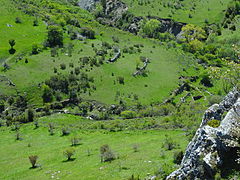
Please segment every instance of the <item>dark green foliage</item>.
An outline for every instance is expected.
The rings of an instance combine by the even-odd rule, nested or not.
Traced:
[[[29,108],[28,110],[27,108],[26,114],[26,118],[28,122],[33,122],[34,121],[35,113],[33,109]]]
[[[174,158],[173,162],[176,164],[181,164],[182,159],[184,155],[183,152],[184,151],[175,151],[174,153],[173,160]]]
[[[201,84],[202,84],[207,87],[212,87],[213,85],[209,76],[210,75],[204,74],[202,76],[201,82],[200,80]]]
[[[15,19],[15,23],[21,24],[22,22],[22,21],[20,17],[16,17]]]
[[[53,100],[53,93],[51,89],[48,85],[44,85],[43,87],[43,91],[42,98],[44,103],[52,102]]]
[[[14,47],[16,43],[14,39],[10,39],[9,42],[9,44],[11,47],[9,50],[10,55],[11,54],[13,54],[17,51],[13,48]]]
[[[0,113],[2,113],[5,109],[5,105],[3,101],[0,101]]]
[[[62,63],[61,62],[60,67],[63,71],[64,70],[66,69],[66,64]]]
[[[27,106],[27,100],[25,96],[24,96],[18,95],[20,96],[17,96],[15,104],[16,107],[19,108],[25,109]]]
[[[36,168],[37,166],[36,165],[38,158],[38,156],[36,155],[31,155],[30,157],[29,155],[29,160],[32,166],[32,168]]]
[[[86,37],[90,39],[95,39],[95,31],[93,29],[89,28],[88,28],[84,27],[86,28],[81,28],[81,35]]]
[[[48,37],[47,41],[48,41],[50,47],[55,47],[57,46],[62,47],[63,45],[63,31],[62,31],[61,27],[54,25],[50,26],[48,26]]]
[[[32,54],[38,54],[40,51],[40,49],[37,44],[33,44],[32,47]]]
[[[37,20],[36,18],[33,22],[33,26],[38,26],[39,24],[38,18]]]
[[[119,77],[118,75],[117,80],[119,83],[119,84],[123,84],[124,86],[124,77],[120,76]]]

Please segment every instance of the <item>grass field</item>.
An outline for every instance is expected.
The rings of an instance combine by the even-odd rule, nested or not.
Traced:
[[[227,7],[227,6],[231,0],[209,0],[211,1],[203,0],[188,0],[182,1],[170,0],[122,0],[128,5],[130,12],[138,16],[157,16],[163,18],[172,18],[177,21],[199,25],[203,25],[207,19],[209,23],[220,22],[223,16],[223,12]],[[174,7],[180,6],[177,4],[182,4],[182,7],[179,9]]]
[[[61,136],[61,128],[64,124],[69,126],[73,123],[82,123],[89,120],[67,115],[66,116],[56,115],[52,117],[47,117],[39,119],[40,127],[36,130],[32,124],[23,125],[20,129],[20,133],[23,139],[20,141],[15,141],[15,132],[10,128],[4,127],[0,129],[1,133],[0,165],[0,177],[3,179],[31,179],[36,176],[39,179],[97,179],[128,179],[132,174],[137,175],[142,179],[150,174],[153,175],[161,167],[166,167],[170,170],[174,169],[173,154],[176,150],[184,149],[187,145],[187,141],[182,131],[178,130],[155,130],[131,131],[127,130],[119,132],[111,132],[103,130],[80,130],[73,127],[70,136]],[[104,144],[108,144],[114,152],[119,158],[109,163],[110,162],[100,163],[99,147]],[[82,138],[81,145],[74,147],[76,153],[74,156],[75,160],[67,162],[63,155],[63,151],[71,146],[70,137],[77,136]],[[180,145],[180,148],[169,151],[162,147],[166,135],[170,137]],[[28,155],[39,155],[39,160],[38,164],[41,164],[41,168],[32,169],[28,159]],[[47,126],[48,122],[53,122],[56,128],[53,136],[49,135]],[[139,147],[139,151],[134,153],[132,146],[136,143]],[[89,157],[87,151],[91,154]]]

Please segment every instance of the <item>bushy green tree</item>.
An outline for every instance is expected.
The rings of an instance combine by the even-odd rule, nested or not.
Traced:
[[[196,39],[202,41],[200,40],[204,40],[207,36],[206,37],[206,32],[202,28],[191,24],[187,24],[187,25],[182,27],[182,32],[183,32],[182,36],[184,37],[184,41],[186,41],[188,43]]]
[[[63,152],[63,154],[66,158],[67,156],[67,161],[69,161],[73,158],[72,157],[75,153],[75,149],[71,148],[67,149]]]
[[[35,117],[34,110],[30,108],[28,110],[27,108],[26,114],[26,118],[28,122],[33,122],[34,120],[34,115]]]
[[[13,54],[17,51],[14,49],[14,47],[16,43],[14,39],[10,39],[9,41],[9,45],[12,47],[9,49],[9,53],[11,54]]]
[[[160,21],[155,19],[150,19],[152,20],[147,21],[143,27],[142,30],[144,34],[151,38],[156,37],[158,33],[158,31],[161,27],[161,23]]]
[[[43,87],[43,93],[42,98],[44,103],[52,102],[53,98],[53,94],[51,88],[47,85],[43,85],[42,89]]]
[[[48,41],[50,47],[54,47],[58,46],[62,47],[63,45],[63,32],[61,27],[54,25],[50,25],[52,26],[48,26],[48,37],[47,41]]]

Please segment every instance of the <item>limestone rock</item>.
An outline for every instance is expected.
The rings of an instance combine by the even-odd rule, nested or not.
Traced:
[[[202,123],[200,127],[197,131],[194,137],[188,146],[183,159],[181,163],[180,168],[172,173],[167,177],[167,180],[172,180],[179,179],[177,180],[192,179],[214,179],[214,176],[217,170],[223,174],[227,172],[227,170],[232,168],[240,170],[240,166],[237,161],[239,157],[238,158],[237,152],[240,148],[239,142],[240,136],[240,94],[238,90],[234,88],[224,99],[221,103],[211,106],[205,113],[203,117]],[[218,128],[214,128],[207,125],[208,120],[212,119],[216,119],[221,120],[221,124]],[[226,116],[222,120],[222,116],[225,111],[228,111]]]

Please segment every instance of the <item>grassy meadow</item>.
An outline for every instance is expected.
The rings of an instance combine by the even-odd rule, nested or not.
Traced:
[[[43,41],[45,37],[46,31],[46,26],[40,19],[39,21],[39,25],[37,26],[33,26],[33,22],[37,17],[28,16],[19,10],[15,9],[17,8],[11,3],[10,4],[8,0],[1,0],[0,3],[0,16],[2,17],[0,20],[0,31],[1,35],[0,52],[0,63],[12,57],[9,53],[10,46],[8,42],[10,39],[14,39],[16,41],[16,45],[14,47],[16,50],[16,54],[23,53],[25,53],[31,50],[33,44],[41,44]],[[21,23],[17,23],[15,22],[17,17],[22,21]]]
[[[122,0],[128,5],[130,12],[138,16],[157,16],[163,18],[169,18],[173,19],[177,21],[199,25],[203,25],[206,19],[210,24],[214,22],[221,22],[223,15],[223,10],[225,10],[231,0],[189,0],[182,1],[176,0]]]
[[[33,123],[22,125],[19,130],[22,140],[15,140],[16,131],[11,130],[11,127],[1,128],[1,146],[4,147],[0,149],[0,177],[3,179],[22,179],[26,180],[35,177],[38,179],[84,179],[88,180],[93,179],[114,179],[129,179],[133,174],[136,178],[138,175],[141,179],[154,174],[161,168],[167,171],[172,171],[175,167],[173,160],[173,155],[175,151],[184,150],[187,144],[187,139],[182,130],[166,130],[162,129],[156,130],[125,130],[117,132],[111,132],[107,130],[97,129],[93,130],[81,129],[76,128],[76,124],[91,121],[80,117],[65,115],[55,115],[38,119],[39,126],[36,130]],[[108,144],[118,158],[111,162],[100,162],[100,155],[99,148],[104,144]],[[70,138],[76,136],[82,138],[80,145],[73,147],[76,151],[72,161],[67,161],[63,155],[63,151],[71,147]],[[173,139],[180,145],[175,149],[168,151],[163,146],[166,136]],[[29,155],[38,155],[38,164],[41,168],[32,169],[28,159]],[[66,126],[70,127],[71,131],[70,135],[66,136],[61,135],[61,128]],[[54,135],[50,135],[48,131],[48,123],[52,122],[55,126]],[[137,144],[138,149],[136,153],[132,147]]]

